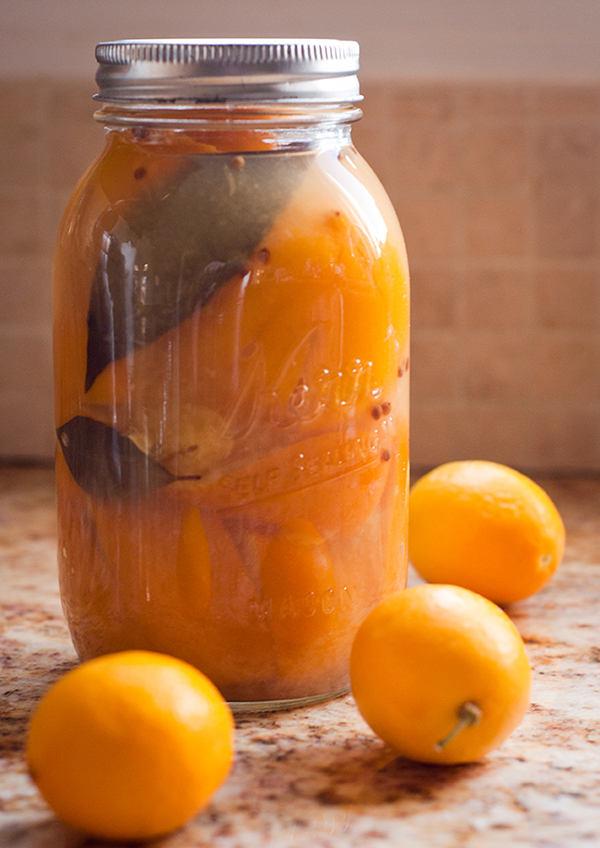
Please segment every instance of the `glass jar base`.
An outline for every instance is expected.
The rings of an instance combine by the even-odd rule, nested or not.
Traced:
[[[282,699],[259,701],[229,701],[228,704],[233,713],[237,714],[280,711],[309,706],[339,697],[349,692],[351,687],[347,686],[342,689],[336,691],[315,695],[298,698]]]

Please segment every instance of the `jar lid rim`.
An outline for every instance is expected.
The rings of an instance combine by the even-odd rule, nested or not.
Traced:
[[[359,46],[357,42],[334,39],[300,38],[283,38],[172,39],[137,39],[103,42],[97,45],[95,53],[99,65],[96,77],[99,89],[98,99],[110,101],[133,100],[152,100],[156,101],[191,100],[198,102],[244,101],[349,102],[360,100],[357,73],[359,66]]]

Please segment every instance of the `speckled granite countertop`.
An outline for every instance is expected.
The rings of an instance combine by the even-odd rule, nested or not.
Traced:
[[[496,846],[562,848],[600,845],[600,495],[600,480],[541,480],[566,519],[568,542],[565,561],[550,585],[536,596],[512,606],[509,611],[525,640],[534,670],[533,704],[521,725],[503,746],[479,764],[446,768],[415,765],[399,758],[372,734],[357,712],[350,696],[310,708],[237,719],[237,756],[232,775],[205,810],[186,828],[152,845],[160,848],[247,848],[270,846],[285,848],[406,845],[427,848],[492,848]],[[80,837],[55,820],[28,777],[22,756],[26,729],[33,708],[49,685],[77,661],[61,613],[56,577],[53,478],[50,469],[0,469],[0,586],[2,609],[0,644],[2,671],[0,690],[0,847],[5,848],[69,848],[105,844]]]

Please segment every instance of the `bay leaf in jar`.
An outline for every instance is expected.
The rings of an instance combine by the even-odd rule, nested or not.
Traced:
[[[57,435],[67,466],[77,484],[89,495],[102,500],[119,496],[145,494],[149,491],[166,485],[178,478],[137,447],[133,441],[108,425],[87,416],[76,416],[57,429]]]
[[[170,177],[161,185],[148,186],[138,197],[120,205],[115,223],[102,234],[101,251],[92,283],[87,322],[88,326],[86,392],[107,365],[149,344],[183,321],[204,304],[220,286],[237,275],[247,274],[246,263],[288,201],[313,157],[310,153],[289,153],[285,154],[251,153],[243,156],[216,154],[195,157],[194,167],[186,166],[177,178]]]

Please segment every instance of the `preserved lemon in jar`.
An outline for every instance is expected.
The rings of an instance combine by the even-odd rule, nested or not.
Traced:
[[[351,123],[358,118],[357,44],[337,41],[176,41],[107,43],[97,47],[99,98],[104,104],[97,116],[106,126],[106,148],[77,186],[61,222],[54,262],[54,318],[60,585],[63,605],[76,649],[82,659],[131,648],[172,654],[200,668],[237,709],[262,709],[319,701],[348,689],[350,647],[359,624],[378,602],[405,585],[408,455],[408,271],[404,243],[394,211],[380,183],[351,143]]]

